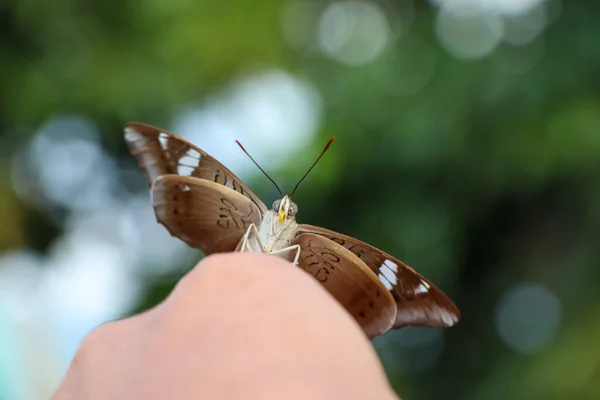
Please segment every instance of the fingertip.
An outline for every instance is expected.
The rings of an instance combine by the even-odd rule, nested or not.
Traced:
[[[195,269],[201,269],[205,271],[211,270],[214,268],[230,270],[235,270],[242,274],[251,273],[271,272],[288,269],[293,269],[294,265],[280,257],[273,256],[265,253],[247,252],[233,252],[229,253],[223,253],[215,254],[205,257],[197,264]]]
[[[183,285],[186,280],[192,285],[200,284],[204,286],[219,287],[228,291],[239,286],[245,287],[252,283],[261,285],[282,284],[317,286],[322,289],[310,276],[290,262],[278,257],[262,253],[242,252],[244,253],[223,253],[210,255],[201,260],[182,280]]]
[[[196,304],[196,308],[214,306],[222,310],[243,309],[250,313],[257,304],[268,304],[271,309],[294,308],[317,310],[316,314],[329,313],[342,314],[344,319],[346,313],[343,308],[324,287],[310,275],[292,263],[279,257],[262,253],[245,253],[225,253],[212,255],[204,258],[178,284],[171,297],[178,298],[181,302]]]

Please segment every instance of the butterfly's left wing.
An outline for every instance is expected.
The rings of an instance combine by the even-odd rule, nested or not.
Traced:
[[[263,214],[268,210],[262,201],[231,171],[209,154],[186,140],[167,131],[147,124],[136,122],[131,122],[125,125],[125,140],[132,154],[146,174],[148,184],[151,188],[160,176],[174,175],[201,179],[216,183],[237,192],[251,200]]]
[[[167,228],[171,235],[179,238],[192,247],[200,249],[207,255],[216,253],[233,251],[251,224],[259,226],[261,219],[261,213],[257,206],[251,200],[239,193],[214,182],[201,179],[170,174],[161,176],[157,179],[152,187],[153,204],[157,220]]]
[[[342,246],[350,251],[369,267],[374,274],[379,278],[391,293],[397,305],[397,313],[393,328],[400,328],[404,326],[425,326],[435,328],[449,327],[459,322],[460,312],[456,306],[442,291],[421,275],[401,261],[378,249],[366,243],[345,235],[324,228],[303,224],[299,224],[298,229],[298,235],[311,233],[322,236]]]

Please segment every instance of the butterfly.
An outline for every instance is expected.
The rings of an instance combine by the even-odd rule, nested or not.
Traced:
[[[287,259],[314,277],[355,319],[369,338],[406,326],[423,326],[435,328],[450,327],[459,321],[460,313],[455,304],[436,286],[400,260],[362,241],[321,227],[296,223],[297,206],[287,194],[274,202],[270,209],[233,173],[209,154],[185,140],[169,132],[143,123],[132,122],[125,125],[125,140],[132,154],[145,174],[150,188],[155,217],[171,234],[208,255],[215,253],[238,251],[266,252]],[[313,168],[332,142],[333,137],[309,170]],[[238,142],[240,146],[263,172],[259,166]]]

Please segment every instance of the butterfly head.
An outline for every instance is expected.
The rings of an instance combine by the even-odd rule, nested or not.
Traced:
[[[282,199],[276,200],[273,204],[273,208],[272,206],[273,211],[277,213],[280,222],[284,222],[288,217],[294,217],[298,210],[297,204],[293,202],[287,194]]]

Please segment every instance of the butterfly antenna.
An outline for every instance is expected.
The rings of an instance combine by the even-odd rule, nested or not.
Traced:
[[[331,137],[325,146],[321,153],[312,165],[300,180],[299,180],[291,194],[290,197],[292,197],[300,184],[306,177],[325,153],[328,149],[334,140],[336,138],[332,137]]]
[[[240,147],[244,152],[252,161],[259,169],[275,186],[279,192],[282,197],[284,195],[276,183],[261,167],[246,150],[238,140],[234,140]]]

